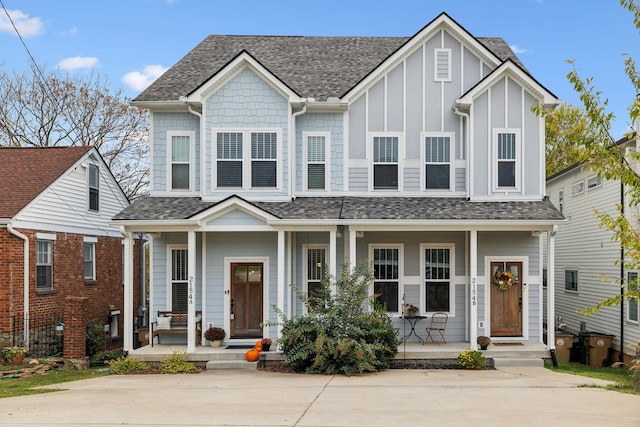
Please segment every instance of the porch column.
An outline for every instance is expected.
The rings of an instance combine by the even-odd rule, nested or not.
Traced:
[[[476,350],[478,349],[477,341],[478,331],[477,332],[478,317],[477,313],[478,307],[478,288],[477,265],[477,230],[470,230],[469,249],[469,264],[470,286],[470,314],[469,318],[470,328],[470,341],[471,349]]]
[[[337,260],[337,244],[336,240],[337,236],[337,232],[335,228],[330,231],[329,246],[329,274],[332,279],[331,288],[333,294],[336,294],[336,284]]]
[[[554,225],[552,230],[547,233],[547,315],[547,344],[550,351],[555,349],[555,276],[554,272],[555,268],[555,250],[554,245],[555,235],[557,231],[557,226]]]
[[[285,302],[285,239],[285,232],[281,230],[278,231],[277,266],[277,307],[281,312],[285,312],[284,302]],[[277,335],[281,337],[282,326],[279,323]]]
[[[133,335],[133,328],[134,324],[133,315],[134,311],[133,302],[133,240],[132,233],[122,230],[124,241],[123,253],[124,261],[124,289],[123,302],[124,306],[123,311],[123,350],[128,352],[134,350]]]
[[[356,237],[357,231],[350,226],[349,229],[349,255],[350,271],[353,272],[356,267]]]
[[[195,231],[188,231],[188,286],[187,325],[187,353],[195,353],[196,350],[195,345],[196,334],[195,327],[196,323],[195,316],[196,312],[195,307],[196,291],[195,293],[196,261],[196,235]]]

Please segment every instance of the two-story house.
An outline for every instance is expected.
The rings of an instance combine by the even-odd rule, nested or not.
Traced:
[[[321,278],[324,265],[335,278],[344,263],[371,262],[375,276],[370,290],[400,325],[403,304],[417,305],[424,316],[443,311],[450,315],[445,338],[476,346],[476,335],[489,335],[496,340],[542,343],[542,263],[541,232],[551,234],[563,217],[545,197],[544,122],[530,110],[538,102],[551,109],[558,99],[531,76],[502,38],[475,38],[444,12],[411,37],[326,37],[208,36],[131,103],[151,110],[151,192],[113,218],[129,236],[140,231],[152,236],[150,313],[153,319],[159,310],[187,310],[191,327],[200,311],[204,329],[211,324],[225,328],[228,343],[253,342],[257,336],[277,337],[279,329],[261,325],[277,319],[275,306],[288,316],[306,313],[289,284],[311,293]],[[495,284],[498,271],[510,271],[513,275],[510,289],[501,290]],[[187,351],[194,352],[196,330],[189,329]],[[130,300],[131,284],[126,279],[125,301]]]
[[[61,350],[62,340],[61,331],[67,296],[87,298],[84,316],[89,320],[94,319],[102,329],[106,326],[107,346],[116,348],[122,345],[123,328],[121,314],[123,307],[123,242],[119,229],[110,224],[111,218],[130,204],[96,147],[75,146],[71,147],[34,147],[26,148],[6,147],[0,148],[0,275],[0,339],[8,339],[19,345],[25,344],[33,357],[47,356]]]

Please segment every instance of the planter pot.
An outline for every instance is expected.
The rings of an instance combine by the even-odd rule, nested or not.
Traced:
[[[263,344],[262,346],[262,350],[265,351],[269,351],[270,349],[270,345],[272,344]]]
[[[408,315],[408,317],[415,317],[415,312],[409,312]]]
[[[12,358],[12,364],[15,366],[22,364],[22,363],[24,359],[24,355],[17,355]]]
[[[480,346],[480,349],[483,350],[487,350],[487,347],[489,346],[485,345],[484,346]]]
[[[210,341],[210,346],[213,347],[219,347],[221,344],[221,340],[212,340],[214,341]]]

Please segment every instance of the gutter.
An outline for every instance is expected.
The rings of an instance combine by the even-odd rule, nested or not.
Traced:
[[[290,129],[291,131],[288,139],[289,145],[288,155],[289,157],[289,188],[288,195],[292,201],[295,199],[294,192],[295,191],[294,186],[295,177],[296,173],[295,168],[295,160],[294,147],[297,134],[296,133],[296,126],[295,121],[297,116],[301,115],[306,113],[307,107],[307,103],[316,101],[312,98],[302,98],[302,108],[300,111],[296,112],[291,115],[291,122]]]
[[[24,241],[23,260],[23,304],[24,340],[24,344],[28,349],[29,345],[29,240],[25,235],[15,230],[11,222],[7,222],[7,230],[13,235],[23,240]]]
[[[204,194],[205,178],[204,168],[205,156],[205,145],[204,141],[205,137],[205,132],[204,125],[203,114],[194,110],[191,105],[187,101],[187,96],[180,96],[179,101],[184,103],[187,106],[188,112],[199,118],[200,136],[200,178],[199,192],[201,199]],[[195,181],[193,185],[195,189]]]
[[[459,103],[455,103],[453,108],[454,114],[461,116],[466,124],[463,128],[464,133],[465,147],[466,169],[465,178],[466,196],[467,200],[470,200],[470,177],[472,176],[471,172],[470,147],[470,114],[461,111]]]

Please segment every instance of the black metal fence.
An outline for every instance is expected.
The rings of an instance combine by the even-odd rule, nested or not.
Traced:
[[[62,356],[63,350],[63,337],[64,327],[62,315],[45,315],[41,316],[34,316],[29,319],[29,329],[28,340],[29,356],[35,358],[42,358],[57,355]],[[7,338],[12,341],[12,345],[21,346],[25,346],[24,321],[22,317],[13,316],[11,319],[11,330],[10,334]]]

